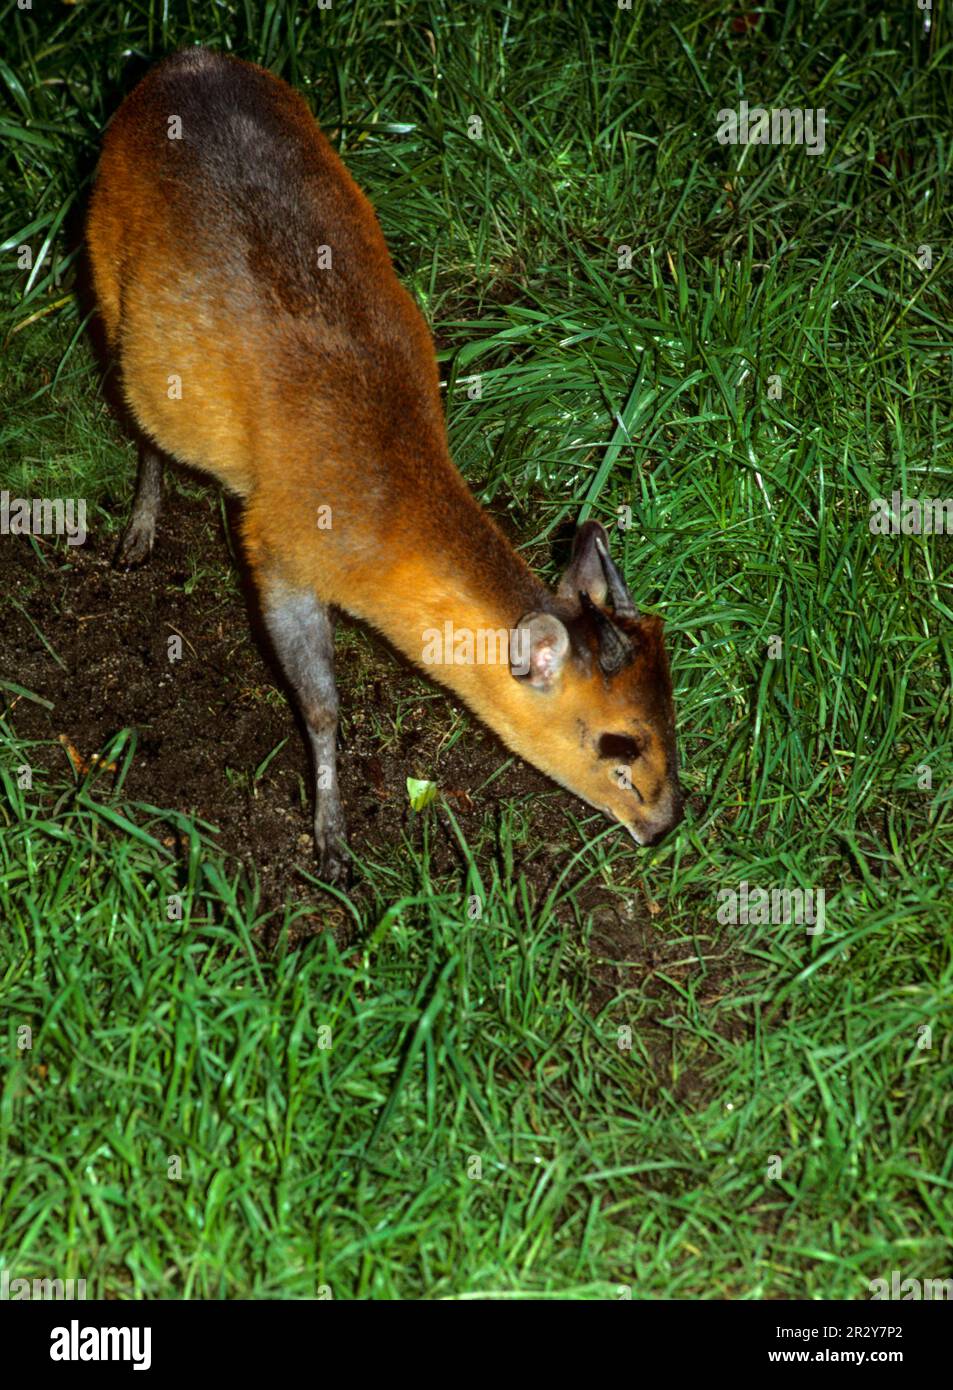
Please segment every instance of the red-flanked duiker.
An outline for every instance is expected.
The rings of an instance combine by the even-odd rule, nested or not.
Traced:
[[[533,575],[468,489],[449,456],[434,348],[424,317],[397,279],[373,209],[317,126],[303,98],[267,70],[195,47],[158,64],[125,100],[106,132],[88,219],[88,245],[98,306],[120,366],[123,394],[142,433],[137,491],[117,559],[126,566],[147,560],[154,542],[164,454],[212,474],[243,500],[243,540],[270,637],[306,718],[315,766],[315,838],[323,875],[340,877],[347,855],[335,767],[338,714],[330,604],[363,619],[459,696],[515,752],[648,844],[681,819],[671,682],[659,618],[640,615],[610,554],[606,530],[591,520],[577,530],[570,566],[554,594]]]

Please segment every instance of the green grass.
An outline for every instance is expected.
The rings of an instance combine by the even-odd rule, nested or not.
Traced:
[[[493,1297],[864,1298],[871,1278],[944,1276],[953,1250],[951,972],[950,539],[871,535],[871,497],[953,495],[950,290],[951,55],[945,14],[900,3],[873,10],[852,0],[764,7],[760,31],[738,35],[724,7],[686,4],[369,4],[233,6],[91,4],[3,14],[4,352],[0,484],[20,495],[86,495],[97,531],[116,527],[114,498],[130,488],[130,449],[106,413],[71,289],[73,236],[103,123],[148,60],[197,39],[267,64],[304,89],[378,211],[399,269],[439,334],[453,454],[481,497],[508,513],[532,560],[554,574],[550,540],[567,519],[632,511],[620,548],[635,596],[668,621],[691,817],[662,847],[638,853],[563,797],[552,801],[562,880],[542,895],[527,870],[553,851],[525,840],[519,799],[468,846],[446,806],[426,812],[386,859],[366,859],[363,907],[338,903],[359,944],[342,954],[330,933],[267,953],[251,937],[262,916],[253,876],[218,856],[209,831],[168,810],[127,803],[120,786],[41,775],[24,791],[15,772],[30,757],[8,712],[0,775],[0,998],[6,1059],[0,1096],[0,1262],[15,1275],[85,1276],[99,1295],[229,1297]],[[827,110],[827,150],[718,145],[716,113],[740,102]],[[664,949],[655,972],[634,960],[597,1013],[586,1002],[600,954],[591,887],[645,921]],[[718,923],[718,891],[741,883],[827,890],[826,929]],[[438,833],[460,838],[462,870],[438,871],[430,853]],[[14,247],[33,246],[35,271],[15,270]],[[166,895],[179,892],[184,916],[168,921]],[[288,902],[287,925],[315,907]],[[432,711],[460,736],[446,704]],[[380,740],[399,757],[398,730]]]

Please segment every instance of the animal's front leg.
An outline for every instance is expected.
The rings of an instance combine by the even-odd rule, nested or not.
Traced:
[[[279,581],[271,584],[263,583],[262,603],[267,629],[287,677],[296,694],[306,724],[313,758],[315,798],[314,838],[321,876],[332,883],[345,878],[348,861],[345,826],[337,779],[336,742],[338,722],[338,699],[333,670],[333,628],[327,606],[319,602],[310,591],[291,589]]]

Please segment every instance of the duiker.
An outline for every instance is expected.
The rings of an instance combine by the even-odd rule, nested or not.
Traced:
[[[590,521],[578,529],[571,562],[555,594],[533,575],[472,495],[449,457],[433,342],[421,313],[397,279],[374,211],[318,128],[304,100],[274,74],[195,47],[158,64],[124,102],[106,132],[88,219],[88,245],[98,305],[119,364],[124,395],[142,433],[137,491],[117,559],[126,566],[144,561],[152,552],[164,454],[208,472],[243,500],[243,541],[270,636],[303,711],[315,764],[315,840],[323,876],[337,879],[347,860],[335,766],[338,711],[329,605],[336,605],[378,629],[402,652],[455,692],[511,749],[648,844],[681,820],[671,684],[659,618],[640,615],[610,555],[606,530]]]

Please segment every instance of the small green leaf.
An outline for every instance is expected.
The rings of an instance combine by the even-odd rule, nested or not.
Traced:
[[[420,812],[437,797],[438,789],[437,784],[431,781],[407,777],[406,782],[408,795],[412,807],[415,811]]]

